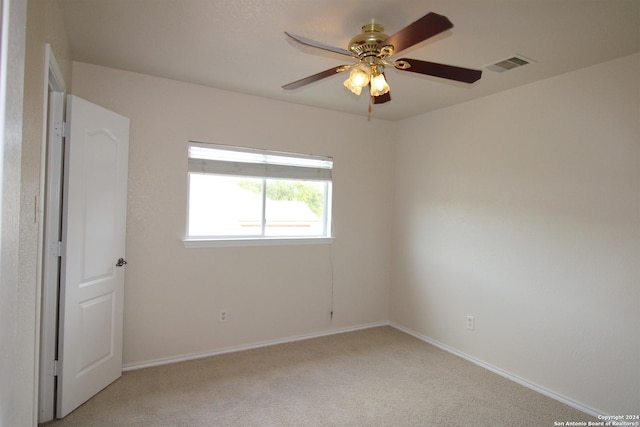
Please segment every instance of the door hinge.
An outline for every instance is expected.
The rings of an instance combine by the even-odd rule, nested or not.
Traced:
[[[56,254],[58,257],[62,257],[63,251],[63,243],[62,241],[58,241],[57,243]]]
[[[67,138],[69,135],[70,131],[70,127],[68,122],[67,122],[61,121],[63,122],[56,122],[54,126],[55,134],[56,137],[61,138]]]
[[[60,372],[60,365],[58,360],[54,360],[53,363],[53,376],[59,376]]]

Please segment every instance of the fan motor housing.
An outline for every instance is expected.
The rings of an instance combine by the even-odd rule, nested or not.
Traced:
[[[383,26],[377,23],[372,22],[363,26],[362,27],[362,33],[357,35],[350,40],[348,49],[358,55],[360,59],[365,60],[369,57],[374,58],[380,56],[380,49],[378,49],[378,45],[389,37],[383,33],[384,29]]]

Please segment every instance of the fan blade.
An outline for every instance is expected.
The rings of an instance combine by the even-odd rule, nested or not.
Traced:
[[[393,46],[393,53],[395,54],[405,49],[447,30],[454,26],[445,16],[431,12],[391,36],[386,40],[378,44],[379,49],[385,46]]]
[[[480,79],[482,74],[481,70],[470,69],[461,67],[430,62],[406,58],[395,61],[396,63],[407,62],[411,67],[405,68],[396,67],[397,70],[411,72],[438,77],[468,83],[473,83]]]
[[[285,32],[287,36],[301,44],[340,54],[348,56],[357,58],[358,56],[354,53],[347,50],[336,47],[331,46],[323,43],[312,40],[305,37]]]
[[[325,78],[329,77],[333,75],[347,70],[350,67],[347,65],[341,65],[321,72],[304,78],[282,86],[282,88],[288,90],[295,89]]]
[[[391,97],[390,92],[387,92],[386,94],[379,96],[374,96],[372,97],[373,101],[373,104],[380,104],[385,103],[391,101]]]

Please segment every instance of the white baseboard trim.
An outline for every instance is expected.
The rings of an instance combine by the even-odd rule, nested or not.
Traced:
[[[600,412],[592,408],[529,381],[478,359],[428,337],[393,322],[387,323],[392,327],[443,350],[469,361],[481,367],[539,393],[585,413],[594,417],[609,415]]]
[[[280,344],[310,339],[360,330],[389,325],[388,321],[382,321],[356,326],[330,330],[308,334],[293,336],[285,338],[258,342],[245,345],[227,347],[220,349],[183,355],[157,359],[141,362],[132,363],[123,365],[122,370],[123,372],[180,362],[209,357],[224,354],[270,346]]]

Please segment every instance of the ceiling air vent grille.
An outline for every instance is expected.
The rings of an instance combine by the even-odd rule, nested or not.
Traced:
[[[487,69],[497,72],[503,72],[529,64],[531,60],[518,55],[515,55],[507,59],[502,60],[496,63],[486,66]]]

